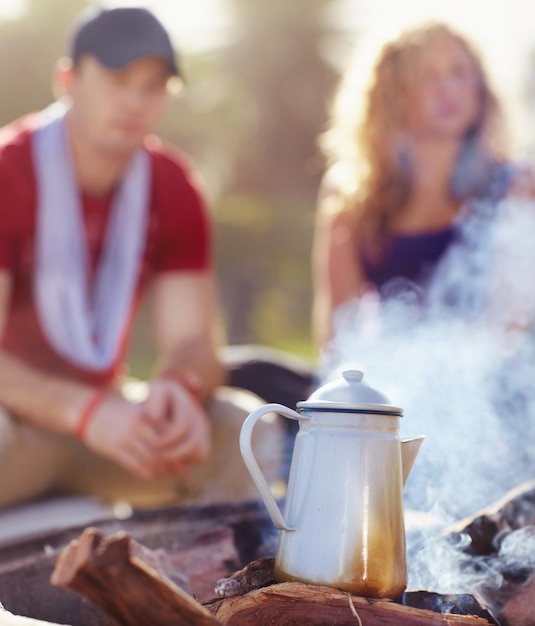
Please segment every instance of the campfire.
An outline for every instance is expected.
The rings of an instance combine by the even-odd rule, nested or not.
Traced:
[[[461,594],[442,594],[429,590],[409,590],[395,600],[365,599],[337,589],[295,582],[276,583],[273,579],[273,557],[278,536],[261,503],[253,502],[191,508],[168,508],[136,513],[129,519],[103,521],[90,528],[76,527],[5,546],[1,551],[0,581],[1,597],[0,624],[35,626],[30,617],[44,622],[77,626],[127,626],[255,624],[344,624],[408,626],[430,624],[525,626],[535,623],[535,576],[532,562],[524,562],[523,566],[504,556],[503,547],[520,532],[524,543],[535,527],[535,484],[528,484],[510,493],[502,501],[447,530],[442,540],[459,547],[459,572],[469,573],[473,586]]]

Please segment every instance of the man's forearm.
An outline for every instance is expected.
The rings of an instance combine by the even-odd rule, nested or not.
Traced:
[[[224,378],[222,366],[218,358],[218,351],[223,339],[223,326],[217,310],[213,276],[210,270],[185,272],[177,271],[164,273],[156,277],[152,290],[151,322],[155,345],[159,355],[159,365],[156,371],[158,376],[166,372],[176,371],[196,377],[200,386],[200,394],[203,399],[209,397],[215,388],[223,383]]]
[[[223,367],[216,354],[215,347],[204,341],[193,341],[188,344],[165,355],[161,358],[157,372],[157,376],[170,377],[177,373],[176,379],[180,382],[181,376],[185,377],[183,383],[187,388],[189,376],[192,385],[196,385],[198,389],[198,394],[203,400],[209,397],[215,388],[224,382],[224,372]]]
[[[94,393],[94,389],[86,385],[49,375],[33,368],[4,351],[0,350],[0,404],[19,418],[40,427],[62,433],[73,433],[76,426],[77,420],[85,405]]]

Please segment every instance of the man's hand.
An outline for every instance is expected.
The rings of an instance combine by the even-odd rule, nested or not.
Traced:
[[[166,475],[170,472],[160,457],[159,445],[160,437],[151,421],[147,419],[142,405],[130,402],[117,393],[109,392],[95,410],[87,429],[85,440],[86,445],[95,452],[115,462],[140,478],[148,480]]]
[[[190,465],[206,460],[209,454],[211,433],[209,420],[203,408],[191,394],[174,380],[159,379],[151,383],[147,399],[141,403],[134,403],[113,392],[106,395],[95,411],[87,428],[85,440],[86,445],[97,453],[112,460],[140,478],[149,480],[159,477],[186,473]]]
[[[145,416],[146,421],[157,435],[156,447],[159,460],[164,466],[168,473],[177,474],[184,474],[191,464],[206,461],[210,452],[210,444],[211,430],[209,420],[203,408],[192,394],[174,380],[158,379],[151,383],[148,396],[141,406]]]

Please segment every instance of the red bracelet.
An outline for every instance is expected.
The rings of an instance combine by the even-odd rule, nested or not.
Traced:
[[[200,403],[202,403],[201,390],[201,384],[197,376],[175,370],[169,370],[162,373],[160,377],[166,379],[173,380],[179,383],[184,389]]]
[[[83,409],[78,419],[75,429],[74,434],[77,439],[84,442],[87,429],[90,421],[98,404],[101,402],[105,394],[105,390],[98,390],[93,394],[88,402]]]

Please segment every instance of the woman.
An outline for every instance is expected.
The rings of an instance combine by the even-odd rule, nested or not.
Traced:
[[[532,194],[531,175],[509,162],[501,113],[479,59],[468,41],[443,23],[411,29],[382,49],[365,96],[353,89],[351,74],[343,81],[335,101],[331,127],[321,140],[330,165],[321,190],[314,246],[314,332],[326,361],[326,375],[347,363],[358,364],[370,380],[406,410],[407,435],[426,433],[426,438],[408,494],[410,505],[424,508],[438,502],[443,510],[463,515],[476,508],[478,499],[511,487],[533,465],[520,458],[524,441],[532,441],[534,397],[525,394],[533,379],[532,359],[521,359],[523,374],[502,348],[510,328],[521,325],[521,339],[534,318],[534,288],[529,267],[533,267],[534,203],[518,197]],[[516,470],[509,476],[496,476],[495,465]],[[514,244],[519,231],[530,246]],[[512,289],[513,278],[519,278],[522,288]],[[474,488],[460,495],[459,484]],[[360,97],[362,115],[356,115]]]
[[[518,189],[522,183],[520,175],[508,162],[501,111],[478,56],[467,40],[444,24],[432,24],[410,30],[384,47],[376,64],[367,93],[363,96],[354,88],[352,67],[342,83],[335,100],[330,130],[322,137],[322,145],[330,166],[321,189],[313,255],[314,285],[313,330],[320,347],[332,337],[335,312],[344,304],[358,299],[374,311],[395,283],[410,284],[425,292],[440,263],[459,238],[461,226],[476,203],[490,199],[494,207],[498,199]],[[360,103],[363,113],[356,115]]]

